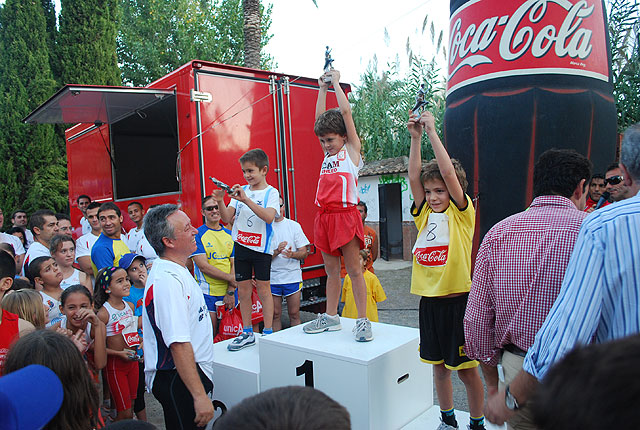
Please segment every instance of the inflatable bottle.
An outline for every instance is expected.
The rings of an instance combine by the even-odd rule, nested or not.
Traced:
[[[450,0],[450,34],[446,107],[444,123],[444,141],[451,156],[459,159],[465,168],[469,182],[468,194],[477,200],[476,244],[493,225],[508,216],[525,209],[533,200],[533,168],[539,155],[550,148],[574,149],[588,157],[594,165],[594,172],[602,172],[614,160],[616,152],[616,113],[612,90],[609,44],[604,4],[602,0]]]

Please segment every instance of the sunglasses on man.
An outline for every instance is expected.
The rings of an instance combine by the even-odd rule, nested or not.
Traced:
[[[617,175],[605,179],[605,184],[617,185],[617,184],[621,183],[624,179],[625,178],[621,175]]]
[[[216,205],[217,206],[208,206],[204,208],[206,211],[210,211],[217,210],[220,208]]]

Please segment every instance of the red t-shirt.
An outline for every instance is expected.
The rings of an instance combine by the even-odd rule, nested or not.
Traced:
[[[18,321],[19,319],[17,315],[2,309],[2,319],[0,325],[0,377],[3,373],[4,361],[11,345],[17,338],[19,334]]]

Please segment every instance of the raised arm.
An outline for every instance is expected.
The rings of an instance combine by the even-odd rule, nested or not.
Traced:
[[[416,115],[410,115],[407,125],[411,138],[410,152],[409,156],[408,173],[410,186],[416,208],[419,208],[425,200],[425,194],[424,187],[421,180],[422,161],[421,160],[421,140],[423,131],[423,127]]]
[[[329,83],[324,82],[324,74],[318,79],[319,89],[318,96],[316,106],[315,117],[315,121],[323,113],[326,111],[326,97],[329,87]]]
[[[346,141],[347,150],[354,164],[358,165],[360,161],[361,142],[358,136],[353,118],[350,104],[346,95],[339,84],[340,74],[338,70],[333,70],[328,73],[331,77],[337,100],[339,109],[344,121],[347,133],[347,143]]]
[[[466,198],[456,174],[453,164],[449,155],[443,145],[435,129],[435,120],[433,116],[429,111],[424,111],[420,118],[420,122],[424,124],[424,128],[431,143],[440,172],[449,193],[456,205],[460,209],[465,209],[467,206]]]

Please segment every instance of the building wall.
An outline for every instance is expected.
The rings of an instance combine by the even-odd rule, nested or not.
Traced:
[[[358,191],[360,200],[366,203],[368,208],[368,215],[366,220],[366,224],[375,229],[379,238],[379,209],[378,184],[395,183],[400,183],[402,195],[402,221],[403,243],[403,260],[412,260],[412,255],[411,251],[416,240],[417,236],[417,230],[410,212],[411,205],[413,204],[413,199],[410,192],[407,172],[398,174],[384,175],[360,177],[358,181]]]

